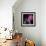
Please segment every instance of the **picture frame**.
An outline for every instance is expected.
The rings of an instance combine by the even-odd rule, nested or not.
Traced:
[[[21,26],[26,27],[35,27],[36,25],[36,12],[21,12]]]

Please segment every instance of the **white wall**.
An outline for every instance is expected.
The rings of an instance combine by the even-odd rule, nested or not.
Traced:
[[[46,0],[42,0],[41,5],[41,23],[40,21],[41,25],[40,23],[41,34],[42,42],[42,46],[46,46]]]
[[[0,0],[0,27],[6,27],[10,29],[12,28],[12,7],[16,1],[17,0]]]
[[[46,35],[46,0],[41,0],[41,2],[40,2],[40,0],[24,0],[21,2],[21,0],[18,1],[17,3],[15,3],[16,2],[16,0],[0,0],[0,26],[7,27],[11,29],[12,28],[12,7],[14,3],[16,4],[14,5],[14,7],[13,7],[13,11],[15,15],[15,27],[19,32],[23,32],[25,38],[27,37],[28,39],[33,39],[36,42],[37,46],[41,46],[39,45],[42,42],[42,46],[46,46],[46,36],[45,35]],[[32,28],[32,27],[21,27],[21,13],[22,11],[35,11],[36,12],[36,27],[34,27]],[[27,34],[29,35],[27,36]],[[41,6],[40,3],[41,3]],[[16,5],[19,4],[19,5]],[[41,37],[40,37],[41,34]],[[18,3],[18,2],[20,2]],[[40,32],[42,32],[40,33]],[[20,5],[21,4],[21,5]],[[41,12],[40,12],[41,11]],[[16,13],[16,14],[15,13]],[[28,37],[29,37],[29,38]],[[41,39],[41,40],[40,40]]]
[[[41,33],[40,26],[41,28],[40,23],[41,19],[40,21],[41,17],[40,19],[41,15],[41,1],[39,0],[23,0],[22,2],[18,4],[17,2],[13,7],[14,16],[15,22],[15,29],[19,30],[18,31],[18,32],[22,32],[23,33],[23,37],[26,38],[30,39],[35,41],[36,46],[41,46]],[[36,27],[22,27],[21,24],[21,12],[36,12]],[[18,1],[20,0],[17,1],[20,2],[22,0]],[[16,7],[16,5],[17,5],[17,6]]]
[[[36,46],[46,46],[46,0],[22,0],[24,1],[19,0],[21,1],[17,0],[19,1],[15,3],[13,7],[13,11],[15,18],[14,16],[15,22],[14,21],[15,25],[15,29],[19,30],[18,31],[18,32],[22,32],[24,37],[26,38],[27,37],[29,39],[31,39],[35,41]],[[30,12],[35,11],[36,13],[36,27],[21,27],[21,12],[28,12],[29,11]],[[21,3],[18,3],[19,2]]]

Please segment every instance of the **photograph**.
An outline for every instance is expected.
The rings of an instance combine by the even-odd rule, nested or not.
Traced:
[[[36,24],[36,13],[34,12],[22,12],[21,15],[21,26],[35,26]]]

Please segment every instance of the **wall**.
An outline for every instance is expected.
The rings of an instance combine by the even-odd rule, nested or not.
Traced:
[[[10,29],[12,29],[12,8],[13,4],[17,1],[15,0],[0,0],[0,27],[6,27]]]
[[[41,17],[40,22],[41,20],[40,24],[41,36],[42,40],[41,38],[42,42],[42,46],[46,46],[46,0],[42,0],[41,3]]]
[[[19,32],[23,32],[25,38],[27,37],[28,39],[34,39],[35,42],[36,42],[37,46],[40,46],[39,44],[41,43],[39,43],[40,40],[41,39],[41,42],[42,42],[42,46],[46,46],[46,36],[45,35],[46,35],[46,0],[41,0],[41,2],[40,2],[40,0],[30,0],[30,1],[29,0],[25,0],[25,1],[24,0],[20,0],[16,2],[16,0],[0,0],[0,28],[1,26],[6,27],[11,29],[12,28],[12,6],[13,6],[13,11],[15,16],[15,27]],[[37,14],[36,19],[37,21],[36,22],[37,24],[36,24],[36,27],[33,27],[33,28],[32,27],[21,27],[21,11],[36,11]],[[40,7],[40,3],[41,3],[41,7]],[[41,34],[41,38],[40,38],[40,34]],[[39,38],[39,41],[38,41]],[[14,4],[14,3],[16,3]],[[42,8],[40,9],[40,8]],[[40,11],[42,11],[40,12]],[[17,13],[15,14],[15,13]],[[42,20],[44,20],[42,21]],[[40,33],[40,32],[42,32]],[[28,33],[26,34],[26,33]],[[27,35],[28,34],[28,36]],[[29,36],[29,38],[28,37]],[[21,4],[21,5],[20,5]],[[14,5],[14,6],[13,6]],[[34,9],[34,10],[33,10]],[[40,14],[41,14],[41,15]],[[29,35],[30,35],[30,36]]]
[[[15,22],[14,21],[15,27],[16,30],[17,28],[18,32],[22,32],[23,33],[23,37],[26,39],[27,37],[27,39],[31,39],[31,40],[35,41],[36,46],[41,46],[41,28],[40,30],[41,25],[40,24],[41,20],[40,16],[41,18],[41,0],[23,0],[24,1],[20,2],[21,1],[21,0],[20,1],[18,0],[19,3],[15,3],[14,7],[13,5],[13,10]],[[21,12],[36,12],[36,27],[22,27],[21,24]]]
[[[10,35],[10,33],[7,29],[7,32],[3,31],[5,29],[2,29],[5,27],[9,29],[10,30],[11,30],[13,25],[11,24],[13,23],[12,16],[13,15],[12,12],[12,7],[16,1],[17,0],[0,0],[0,31],[1,35],[0,33],[0,38],[6,38],[4,37]],[[3,28],[1,28],[2,26]],[[9,38],[8,36],[7,38]],[[1,34],[1,32],[2,32],[2,33]]]

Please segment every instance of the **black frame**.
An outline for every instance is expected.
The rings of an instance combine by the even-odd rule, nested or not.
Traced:
[[[36,12],[21,12],[21,26],[26,27],[35,27],[36,25]],[[29,15],[33,17],[33,21],[32,19],[33,22],[32,24],[30,23],[31,24],[24,23],[24,15],[26,16],[30,16]]]

